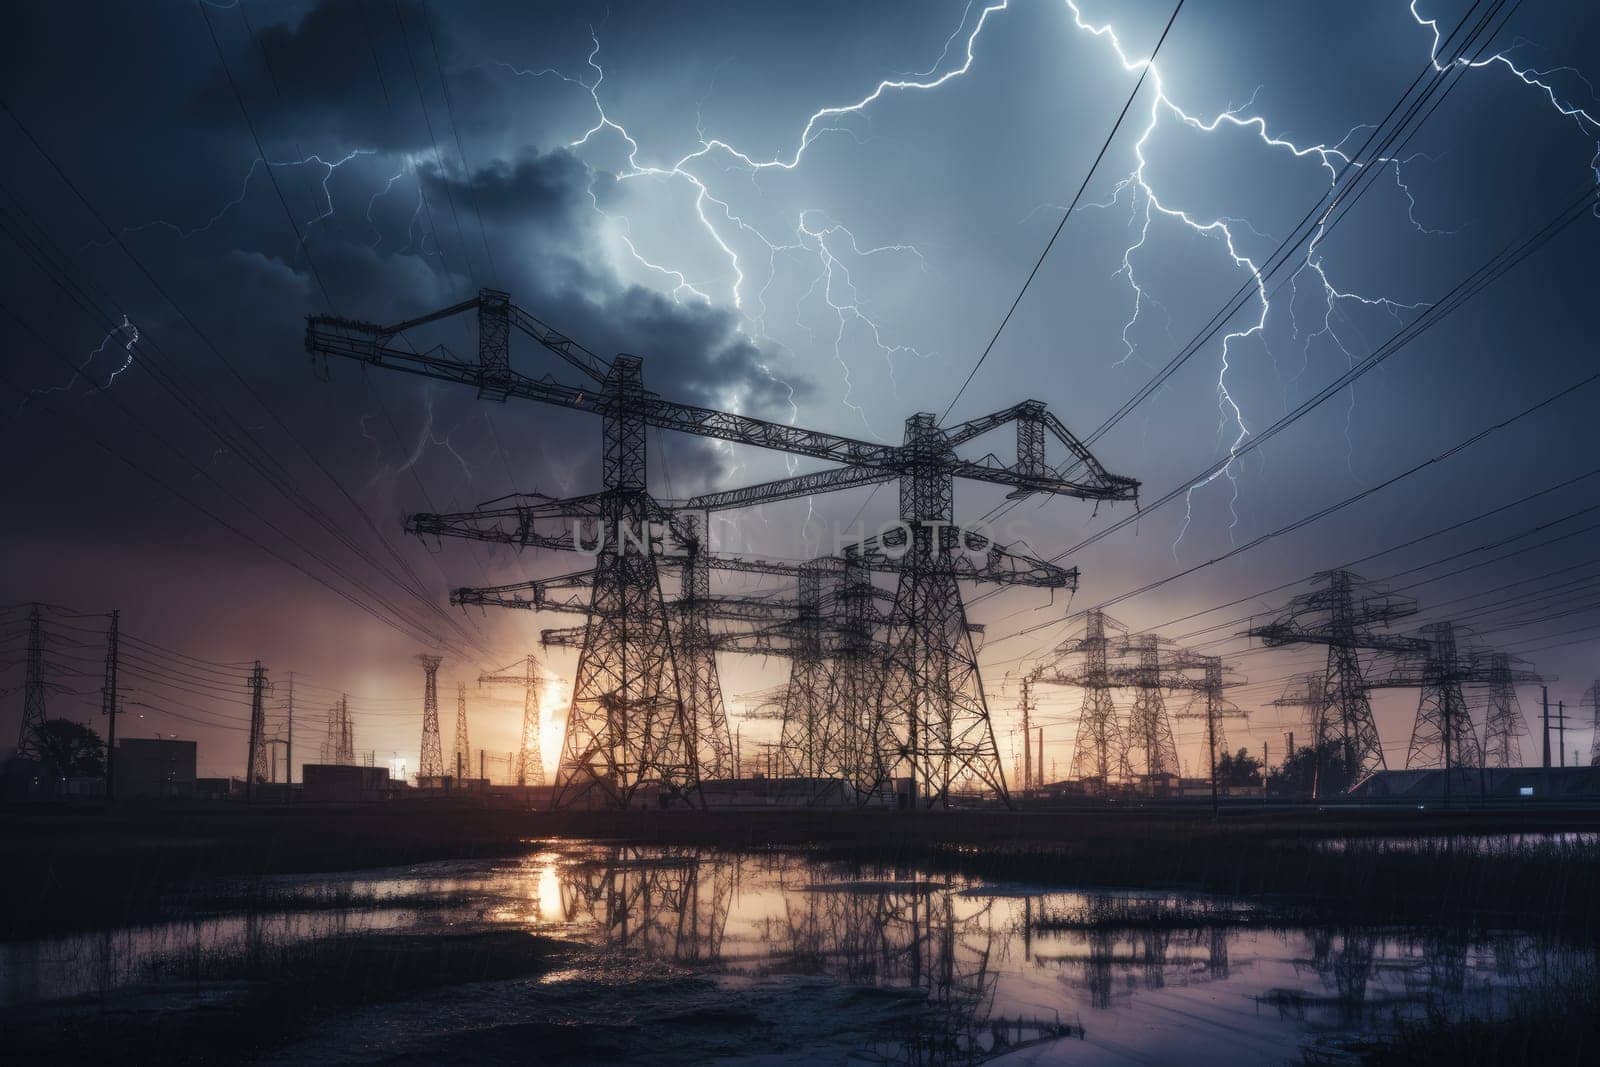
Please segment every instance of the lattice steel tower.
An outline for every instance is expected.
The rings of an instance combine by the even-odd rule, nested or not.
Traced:
[[[1327,647],[1327,660],[1320,695],[1322,706],[1312,710],[1313,745],[1317,759],[1313,796],[1322,796],[1324,761],[1336,754],[1352,784],[1374,770],[1386,767],[1382,742],[1373,716],[1367,682],[1358,656],[1361,649],[1414,652],[1416,640],[1382,633],[1378,629],[1417,612],[1415,601],[1370,588],[1359,576],[1345,569],[1318,573],[1312,580],[1322,587],[1293,598],[1275,620],[1250,627],[1247,634],[1261,639],[1268,648],[1300,644],[1319,644]]]
[[[1136,662],[1122,672],[1135,692],[1125,738],[1126,745],[1124,761],[1130,769],[1142,769],[1153,792],[1157,776],[1165,774],[1178,775],[1179,765],[1175,738],[1165,702],[1165,690],[1171,687],[1170,668],[1164,661],[1161,639],[1155,634],[1140,634],[1129,638],[1124,650],[1136,657]]]
[[[44,680],[41,605],[33,602],[29,610],[24,691],[23,714],[17,748],[18,755],[37,759],[40,753],[37,734],[47,719],[46,688]]]
[[[1530,733],[1516,694],[1517,684],[1538,683],[1538,676],[1512,667],[1516,657],[1504,652],[1489,653],[1484,679],[1488,692],[1488,705],[1485,720],[1485,761],[1487,766],[1506,768],[1523,766],[1522,739]]]
[[[468,731],[466,684],[458,681],[457,715],[454,742],[454,774],[458,781],[469,776],[471,765],[471,755]]]
[[[1090,609],[1085,613],[1081,635],[1057,645],[1054,653],[1061,659],[1073,657],[1076,666],[1066,669],[1059,666],[1039,673],[1042,681],[1058,685],[1074,686],[1084,691],[1069,775],[1075,780],[1099,780],[1103,789],[1130,776],[1127,758],[1128,746],[1112,694],[1119,683],[1113,676],[1111,662],[1113,658],[1112,639],[1107,630],[1121,631],[1121,626],[1098,609]]]
[[[422,733],[418,779],[432,779],[436,781],[445,775],[438,710],[437,673],[443,657],[429,654],[417,654],[413,659],[425,669],[425,684]]]
[[[516,784],[522,786],[545,786],[546,782],[542,746],[539,692],[542,675],[537,659],[528,654],[520,665],[512,664],[495,672],[479,674],[479,685],[514,685],[522,688],[524,696],[523,721],[519,747],[514,757],[513,772]]]

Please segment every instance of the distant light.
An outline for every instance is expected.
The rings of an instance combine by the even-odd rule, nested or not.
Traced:
[[[1534,786],[1523,786],[1519,788],[1519,794],[1525,797],[1534,795],[1535,791]]]

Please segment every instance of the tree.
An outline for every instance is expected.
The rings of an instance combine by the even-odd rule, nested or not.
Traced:
[[[90,727],[67,719],[50,719],[34,728],[34,738],[43,763],[61,777],[88,777],[103,776],[105,772],[105,745],[99,735]]]
[[[1261,783],[1262,762],[1250,755],[1249,750],[1241,746],[1235,754],[1224,752],[1219,756],[1216,765],[1217,784],[1224,786],[1239,786],[1256,785]]]
[[[1318,782],[1319,762],[1317,751],[1310,746],[1302,746],[1288,756],[1280,766],[1271,773],[1268,790],[1277,795],[1308,798],[1312,795],[1314,783]],[[1344,793],[1353,783],[1353,776],[1345,766],[1341,747],[1336,741],[1325,742],[1321,753],[1319,793],[1323,797],[1332,797]]]

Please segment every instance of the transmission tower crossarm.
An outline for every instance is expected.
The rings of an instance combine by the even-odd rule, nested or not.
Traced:
[[[900,472],[890,467],[847,467],[834,468],[733,489],[702,494],[684,502],[684,507],[707,511],[718,511],[767,504],[845,489],[888,482],[898,477]]]

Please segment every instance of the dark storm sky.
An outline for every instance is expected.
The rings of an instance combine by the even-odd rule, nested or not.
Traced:
[[[294,670],[311,737],[335,689],[357,695],[357,747],[416,763],[419,673],[408,657],[442,636],[447,750],[454,683],[520,656],[556,617],[463,616],[444,606],[448,588],[567,571],[575,561],[403,538],[404,513],[458,509],[510,492],[584,493],[598,486],[596,422],[551,409],[483,404],[463,390],[338,365],[321,381],[300,344],[306,313],[398,320],[493,286],[596,351],[645,355],[649,384],[666,396],[892,441],[911,412],[944,410],[1011,302],[1135,81],[1119,58],[1146,55],[1171,9],[1158,3],[935,3],[554,5],[340,1],[174,3],[16,6],[1,79],[6,104],[60,166],[60,175],[4,117],[5,382],[0,407],[10,506],[0,534],[0,603],[42,599],[90,612],[121,608],[127,631],[205,661],[264,660],[280,683]],[[1452,28],[1466,4],[1191,2],[1028,297],[950,417],[963,420],[1033,395],[1086,435],[1197,333],[1329,186],[1326,146],[1356,147],[1430,60],[1430,18]],[[1101,459],[1158,498],[1334,380],[1508,242],[1523,240],[1595,176],[1599,20],[1580,2],[1520,6],[1479,68],[1468,70],[1371,188],[1263,312],[1254,300],[1180,371],[1094,446]],[[1078,609],[1198,564],[1401,472],[1591,373],[1597,220],[1585,217],[1479,297],[1217,478],[1080,553]],[[1152,626],[1403,543],[1590,470],[1593,388],[1578,392],[1350,508],[1112,608],[1131,627]],[[1484,640],[1529,655],[1571,703],[1596,672],[1593,512],[1600,484],[1584,480],[1361,566],[1478,627]],[[203,773],[243,769],[237,682],[168,671],[144,682],[136,730],[199,737]],[[1061,636],[1066,599],[1016,590],[972,608],[990,626],[983,662],[1008,756],[1015,673]],[[725,547],[800,558],[863,508],[861,491],[734,516],[718,530]],[[652,486],[664,496],[782,475],[782,458],[653,435]],[[1012,536],[1051,556],[1127,513],[1064,500],[1010,510]],[[1315,654],[1245,655],[1239,703],[1258,712],[1241,741],[1277,740],[1293,716],[1263,705]],[[474,692],[476,745],[511,748],[518,711]],[[782,680],[782,663],[724,663],[729,701]],[[1519,609],[1468,594],[1525,580],[1554,595]],[[1379,724],[1402,759],[1413,696],[1387,698]],[[1174,636],[1271,606],[1292,590],[1167,628]],[[1000,503],[997,489],[960,485],[958,519]],[[887,491],[865,506],[868,527],[891,517]],[[1057,693],[1050,722],[1065,722],[1077,696]],[[546,657],[552,680],[571,675],[571,656]],[[62,714],[89,712],[63,693]]]

